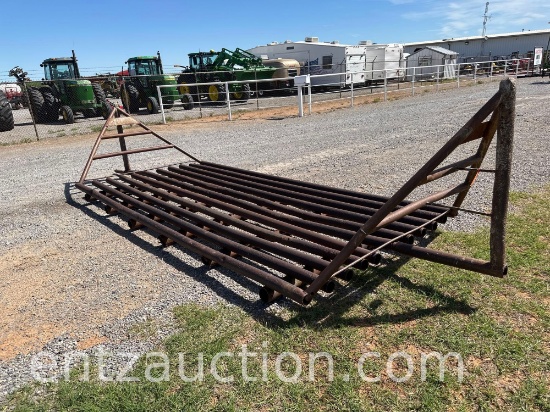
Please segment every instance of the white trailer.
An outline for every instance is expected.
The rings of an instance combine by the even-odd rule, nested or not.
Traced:
[[[311,80],[313,86],[334,86],[356,84],[363,84],[385,79],[383,71],[376,72],[371,70],[391,69],[387,72],[387,78],[390,79],[404,76],[405,64],[403,57],[403,46],[398,44],[384,45],[374,45],[366,40],[358,45],[344,45],[337,42],[319,42],[317,37],[309,37],[302,41],[295,42],[287,41],[280,43],[275,42],[262,46],[258,46],[247,50],[259,57],[266,59],[289,58],[299,61],[303,68],[301,74],[309,74],[313,76]],[[328,75],[333,73],[334,76],[315,77],[315,75]]]

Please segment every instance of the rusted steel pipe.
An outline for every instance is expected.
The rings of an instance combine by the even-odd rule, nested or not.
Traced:
[[[197,187],[201,187],[210,190],[212,196],[226,195],[224,200],[232,203],[232,199],[240,199],[275,210],[307,220],[321,223],[329,218],[338,219],[342,221],[349,220],[359,224],[351,230],[355,230],[371,216],[358,213],[333,208],[318,204],[314,205],[317,212],[311,211],[312,205],[308,202],[292,199],[294,198],[277,195],[271,195],[267,192],[263,191],[252,190],[253,193],[248,193],[221,185],[204,181],[200,177],[196,178],[162,169],[158,169],[156,172],[164,177],[170,178],[170,182],[174,184],[182,184],[177,182],[185,182],[193,185],[195,191]],[[407,232],[418,225],[405,223],[401,222],[395,222],[382,230],[388,229],[403,232]],[[436,222],[429,229],[434,231],[437,226]],[[330,216],[322,215],[318,213],[325,213]],[[144,172],[151,176],[150,172]],[[165,180],[161,177],[157,178],[161,180]],[[394,237],[390,233],[389,237]]]
[[[91,182],[97,187],[106,191],[118,198],[122,199],[135,207],[159,217],[182,230],[188,231],[205,240],[212,242],[260,263],[265,264],[274,269],[309,283],[315,279],[316,275],[292,264],[268,254],[263,253],[255,249],[205,230],[191,223],[176,217],[153,206],[147,205],[107,185],[97,181]],[[156,204],[166,206],[168,203],[158,199]],[[214,228],[217,224],[214,222],[210,221]],[[116,207],[110,206],[116,209],[121,210]],[[223,229],[227,227],[220,225]],[[207,257],[215,262],[216,260]],[[217,261],[219,263],[223,266],[222,262]],[[313,264],[318,263],[313,260]],[[200,218],[195,215],[194,218]],[[226,256],[223,252],[219,252]],[[142,220],[136,219],[137,220],[143,222]],[[182,233],[176,232],[180,235]]]
[[[321,198],[319,197],[281,189],[277,189],[266,185],[248,182],[244,186],[243,182],[239,183],[232,182],[228,179],[221,180],[217,177],[210,177],[207,172],[203,171],[199,173],[190,169],[185,169],[174,167],[168,167],[169,171],[184,175],[189,175],[204,181],[229,187],[245,193],[254,194],[269,199],[296,206],[319,213],[325,213],[329,215],[338,216],[343,212],[352,212],[368,216],[372,216],[378,209],[349,204],[343,202]],[[400,221],[404,223],[419,225],[430,219],[424,219],[411,216],[404,216]]]
[[[307,305],[311,300],[302,289],[288,283],[281,278],[272,275],[246,263],[221,253],[184,236],[176,231],[145,216],[131,209],[125,207],[118,202],[102,194],[98,190],[94,190],[79,182],[76,186],[106,204],[118,209],[122,213],[128,217],[133,218],[142,223],[151,230],[164,235],[172,239],[182,246],[200,255],[208,258],[221,264],[231,270],[258,282],[275,290],[294,300],[299,303]]]
[[[214,163],[205,161],[200,161],[200,165],[206,165],[225,170],[233,171],[259,177],[263,177],[267,176],[274,181],[289,183],[301,187],[317,189],[331,193],[348,195],[369,200],[372,200],[384,203],[390,198],[383,196],[368,193],[352,191],[347,189],[336,188],[334,187],[291,179],[278,176],[268,175],[261,173]],[[447,208],[429,205],[424,209],[440,213],[444,212]],[[411,202],[404,201],[399,204],[405,206],[406,205]]]
[[[246,218],[286,232],[294,235],[323,245],[329,247],[338,249],[344,246],[346,242],[331,236],[339,236],[345,238],[351,234],[348,232],[343,233],[341,229],[330,227],[326,225],[320,225],[313,222],[306,221],[267,210],[263,210],[252,205],[247,204],[248,209],[237,207],[231,207],[232,212],[240,215]],[[155,180],[144,175],[150,175],[150,171],[143,173],[136,173],[132,175],[138,179],[146,179],[150,184],[155,184]],[[357,247],[353,253],[361,256],[369,253],[369,251],[361,247]],[[165,184],[165,189],[178,193],[181,189],[175,186]],[[228,198],[227,202],[235,202],[234,199]],[[368,243],[369,239],[365,239],[365,243]],[[332,234],[329,237],[325,232]],[[225,205],[227,211],[229,205]],[[370,237],[376,238],[374,235]],[[157,184],[162,184],[158,181]]]
[[[200,170],[200,172],[209,172],[209,176],[220,178],[222,180],[227,179],[232,182],[243,184],[248,186],[248,183],[258,183],[258,186],[253,185],[252,187],[265,188],[274,188],[283,189],[278,193],[283,194],[294,193],[311,195],[319,199],[336,201],[344,204],[360,206],[376,209],[382,206],[384,202],[367,199],[364,199],[349,195],[339,194],[312,188],[302,187],[288,183],[274,181],[268,178],[258,177],[232,171],[228,170],[221,170],[211,166],[196,164],[180,165],[180,169],[191,169]],[[420,209],[410,214],[411,216],[426,219],[431,219],[439,214],[438,213]],[[444,223],[443,219],[440,223]],[[333,206],[338,207],[338,205]]]

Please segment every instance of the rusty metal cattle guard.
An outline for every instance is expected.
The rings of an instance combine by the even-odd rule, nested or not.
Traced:
[[[258,173],[199,160],[152,131],[120,109],[116,109],[107,120],[96,141],[77,187],[85,193],[88,200],[98,200],[105,204],[106,212],[124,214],[131,229],[146,227],[157,235],[164,246],[175,243],[200,255],[205,263],[221,265],[262,284],[260,295],[266,302],[282,295],[306,305],[319,290],[330,292],[335,288],[335,277],[349,278],[352,267],[364,268],[370,262],[377,262],[381,250],[394,251],[401,254],[502,278],[506,273],[504,239],[510,177],[515,105],[515,84],[511,79],[501,81],[499,90],[432,158],[390,198],[340,189]],[[490,239],[490,262],[459,256],[415,245],[413,240],[459,212],[466,194],[480,172],[494,173]],[[175,148],[191,160],[181,164],[143,171],[131,171],[129,156],[136,153]],[[464,173],[457,185],[415,201],[407,201],[406,197],[416,188],[456,172]],[[124,169],[107,178],[86,180],[92,161],[115,156],[123,157]],[[441,165],[450,154],[463,144],[476,140],[481,141],[472,155],[450,164]],[[129,150],[126,145],[126,138],[147,135],[161,139],[162,145]],[[481,164],[497,131],[496,166],[494,170],[481,169]],[[119,139],[120,151],[98,154],[100,143],[107,139]],[[454,200],[446,206],[436,203],[451,196]]]

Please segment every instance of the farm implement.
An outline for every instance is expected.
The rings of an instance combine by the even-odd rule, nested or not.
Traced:
[[[306,306],[319,291],[331,294],[342,280],[350,279],[354,268],[363,268],[380,262],[380,252],[396,253],[496,277],[503,277],[507,273],[504,242],[510,177],[515,108],[515,84],[511,79],[501,81],[499,90],[409,180],[390,197],[335,188],[256,172],[200,160],[156,133],[119,108],[111,113],[97,139],[76,188],[84,192],[87,201],[103,204],[108,214],[118,213],[126,219],[131,229],[145,229],[155,234],[163,246],[177,245],[198,254],[206,265],[219,265],[259,283],[261,299],[268,302],[282,295]],[[490,259],[486,261],[421,246],[417,241],[446,220],[467,212],[486,214],[490,220]],[[472,211],[462,207],[463,201],[480,173],[494,175],[491,213]],[[158,150],[178,150],[186,159],[184,163],[138,171],[130,166],[130,155]],[[106,178],[88,179],[91,166],[96,160],[122,156],[123,168]],[[433,191],[417,200],[407,200],[419,186],[429,185],[442,178],[446,184],[455,178],[446,189]],[[128,150],[125,141],[136,136],[157,138],[162,144]],[[481,168],[496,133],[496,160],[494,169]],[[100,151],[101,144],[110,139],[120,142],[120,150]],[[467,152],[454,161],[458,152]]]

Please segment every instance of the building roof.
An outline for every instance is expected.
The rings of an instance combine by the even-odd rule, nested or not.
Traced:
[[[450,38],[436,40],[417,42],[404,43],[404,47],[411,46],[416,46],[427,45],[437,43],[441,43],[461,41],[465,41],[480,40],[484,38],[483,36],[472,36],[468,37]],[[542,30],[534,30],[528,31],[507,33],[497,34],[489,34],[485,36],[487,39],[507,37],[514,37],[527,35],[544,34],[550,34],[550,30],[546,29]]]
[[[427,46],[423,48],[432,50],[441,54],[450,55],[458,55],[458,53],[454,51],[442,47],[436,46]]]

